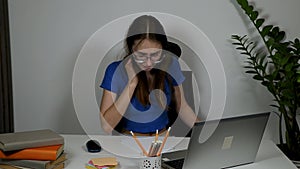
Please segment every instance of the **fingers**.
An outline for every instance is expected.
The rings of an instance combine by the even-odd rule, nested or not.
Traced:
[[[129,58],[126,64],[127,67],[130,67],[128,66],[132,67],[132,58]]]
[[[130,57],[125,65],[126,70],[128,74],[133,72],[134,71],[133,68],[132,60]]]
[[[126,64],[125,63],[125,67],[128,75],[129,82],[130,81],[135,78],[137,73],[136,72],[133,67],[132,59],[130,58],[129,58]]]

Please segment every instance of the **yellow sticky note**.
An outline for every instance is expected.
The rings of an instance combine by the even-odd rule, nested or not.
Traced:
[[[118,163],[115,157],[104,157],[100,158],[94,158],[90,160],[92,161],[94,165],[101,166],[116,166]]]
[[[91,166],[87,166],[86,164],[85,168],[88,169],[96,169],[98,168]]]

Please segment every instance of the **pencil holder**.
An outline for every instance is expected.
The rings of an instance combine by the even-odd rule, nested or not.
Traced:
[[[139,162],[140,169],[161,169],[161,155],[159,156],[149,157],[145,157],[140,159],[140,164]]]

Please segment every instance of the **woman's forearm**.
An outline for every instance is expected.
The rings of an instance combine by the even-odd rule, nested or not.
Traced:
[[[200,120],[196,115],[189,105],[185,104],[186,105],[182,105],[181,109],[179,111],[179,116],[183,121],[183,122],[191,128],[193,127],[195,122],[199,122]]]
[[[115,100],[116,99],[112,99],[111,103],[102,103],[106,101],[104,100],[101,104],[101,109],[100,107],[101,115],[101,123],[102,127],[106,132],[111,133],[112,131],[120,121],[125,113],[132,97],[137,84],[135,83],[129,83],[124,89],[120,96]],[[109,104],[109,106],[105,106],[104,104]],[[107,107],[109,108],[104,108]]]
[[[175,96],[177,104],[175,105],[177,105],[176,109],[178,113],[179,111],[179,116],[183,121],[185,124],[191,128],[192,128],[195,122],[199,122],[200,120],[197,116],[193,110],[188,104],[184,96],[184,92],[182,88],[182,86],[177,86],[179,87],[175,87]]]

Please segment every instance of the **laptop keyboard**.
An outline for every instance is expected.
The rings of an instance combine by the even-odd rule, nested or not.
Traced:
[[[167,165],[163,166],[166,168],[164,169],[168,169],[168,166],[173,167],[169,169],[175,168],[173,169],[182,169],[184,161],[184,158],[180,158],[182,159],[170,160],[172,161],[167,161],[163,162]]]

